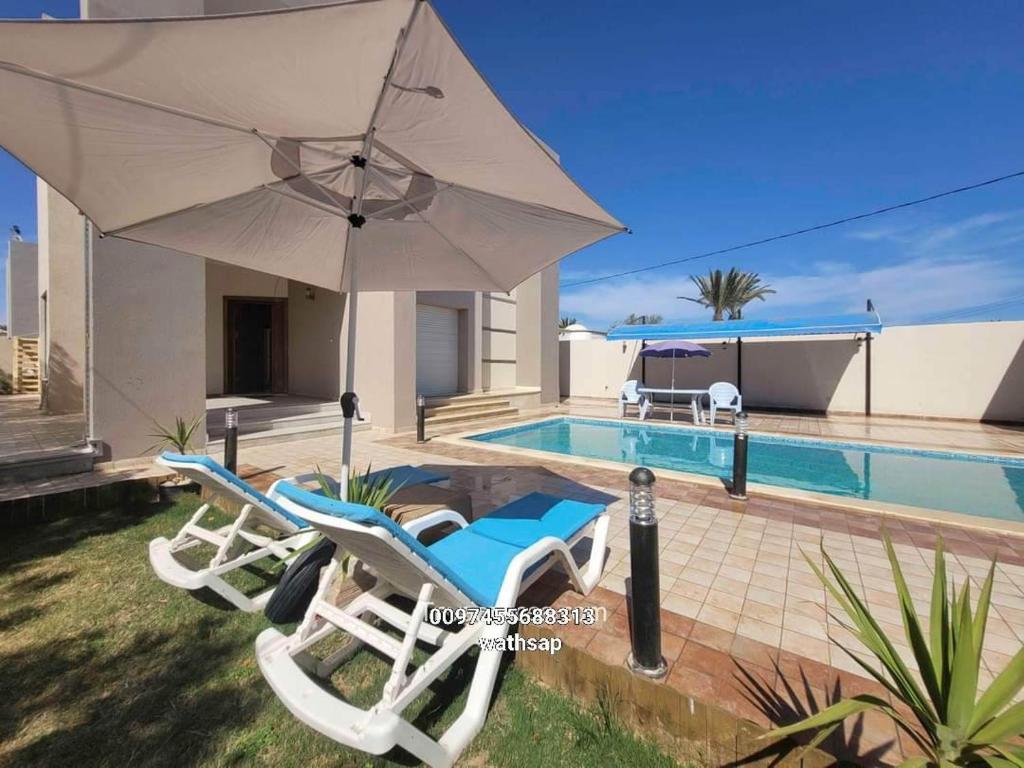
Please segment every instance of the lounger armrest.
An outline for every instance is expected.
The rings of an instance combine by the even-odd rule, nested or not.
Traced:
[[[435,511],[404,524],[402,527],[405,531],[415,538],[425,531],[435,526],[447,523],[453,523],[461,528],[465,528],[468,524],[464,517],[456,511],[449,509],[443,509]]]
[[[316,482],[319,488],[319,478],[322,476],[326,481],[333,492],[337,494],[340,490],[340,483],[332,477],[325,474],[321,475],[315,472],[310,472],[286,478],[280,479],[274,482],[267,493],[268,497],[276,500],[276,491],[278,484],[283,483],[299,486],[303,486],[307,484]]]
[[[496,606],[513,606],[518,598],[522,581],[528,570],[534,565],[544,560],[554,552],[560,552],[571,563],[571,555],[569,549],[564,540],[555,536],[546,536],[525,549],[515,556],[510,562],[500,589]]]

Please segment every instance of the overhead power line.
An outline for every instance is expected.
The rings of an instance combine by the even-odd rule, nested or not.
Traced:
[[[923,322],[941,322],[1005,310],[1020,304],[1024,304],[1024,297],[1016,297],[962,308],[938,313],[923,318]]]
[[[757,246],[814,232],[873,217],[897,210],[906,208],[1024,176],[1024,170],[1019,171],[912,200],[876,209],[871,211],[808,227],[748,242],[656,264],[582,280],[561,284],[563,288],[580,286],[664,268]]]

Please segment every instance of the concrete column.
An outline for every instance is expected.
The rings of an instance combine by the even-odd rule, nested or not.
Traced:
[[[84,218],[70,202],[41,180],[37,178],[37,217],[39,273],[39,293],[46,293],[46,303],[40,306],[41,359],[47,379],[46,404],[48,412],[56,414],[82,413],[85,357],[85,341]]]
[[[357,323],[355,390],[359,397],[362,410],[371,415],[374,427],[392,431],[403,431],[415,428],[416,328],[416,292],[366,292],[359,295]],[[347,310],[341,333],[340,360],[340,382],[345,380],[346,351],[344,345],[347,334]]]
[[[157,442],[150,436],[156,423],[171,427],[178,416],[189,421],[202,416],[204,421],[197,430],[192,446],[198,450],[205,446],[205,266],[202,258],[115,238],[95,239],[93,246],[93,395],[94,435],[104,443],[107,456],[112,459],[136,457]]]
[[[518,386],[540,387],[540,403],[557,403],[559,398],[558,297],[558,264],[551,266],[519,285],[516,291],[517,304],[516,309],[517,349],[516,360],[516,382]]]

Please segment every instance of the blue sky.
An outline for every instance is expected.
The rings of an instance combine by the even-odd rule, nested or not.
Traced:
[[[563,282],[677,258],[822,222],[1024,169],[1024,46],[1020,45],[1024,8],[1020,3],[904,2],[681,3],[555,2],[478,3],[467,0],[436,0],[436,5],[466,50],[521,120],[560,153],[565,166],[599,201],[634,230],[563,261]],[[562,311],[598,328],[632,313],[660,313],[669,318],[704,317],[704,310],[674,297],[689,293],[689,273],[733,266],[760,272],[779,291],[766,302],[749,307],[745,316],[786,316],[859,309],[870,296],[887,322],[902,322],[941,316],[983,304],[998,305],[969,319],[1024,317],[1024,178],[843,227],[628,279],[562,290]],[[31,179],[10,157],[0,158],[0,215],[34,237],[34,192]],[[0,0],[0,16],[72,15],[78,4],[53,0]]]

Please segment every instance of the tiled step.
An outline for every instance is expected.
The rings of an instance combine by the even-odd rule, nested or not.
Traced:
[[[320,424],[278,428],[239,434],[238,442],[240,447],[248,447],[330,436],[336,437],[340,440],[342,433],[342,421],[340,416],[335,424]],[[222,450],[224,445],[222,433],[215,438],[208,436],[206,450],[210,453]],[[357,431],[370,429],[372,425],[367,421],[354,423],[352,431]]]
[[[518,409],[507,405],[503,407],[489,407],[477,410],[459,412],[427,417],[424,422],[428,426],[448,426],[454,424],[499,418],[506,418],[518,415]]]
[[[90,472],[101,453],[100,449],[92,444],[82,446],[45,450],[20,454],[0,459],[0,482],[21,482],[74,474]]]
[[[268,404],[237,409],[239,424],[239,444],[255,445],[333,435],[341,436],[343,424],[341,409],[337,402],[313,402],[308,403]],[[207,450],[215,450],[223,446],[225,408],[215,408],[207,412]],[[368,420],[354,424],[356,428],[369,428],[370,424]]]
[[[494,398],[483,401],[467,401],[435,406],[427,406],[425,413],[427,417],[467,414],[499,408],[512,407],[509,399]]]

